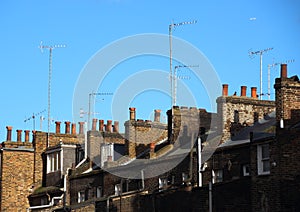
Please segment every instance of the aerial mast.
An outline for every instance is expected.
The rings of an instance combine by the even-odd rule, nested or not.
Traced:
[[[48,123],[47,140],[47,147],[49,146],[49,142],[50,124],[50,118],[51,96],[51,86],[52,68],[52,51],[56,48],[64,48],[67,46],[65,45],[49,45],[51,46],[46,45],[42,45],[42,41],[39,47],[40,48],[42,53],[43,53],[43,49],[49,49],[49,67],[48,84]]]
[[[262,94],[263,96],[262,87],[262,57],[263,53],[264,53],[273,49],[274,48],[269,48],[265,49],[257,51],[250,51],[249,54],[250,57],[254,55],[260,55],[260,100],[262,100]]]
[[[172,32],[174,27],[185,25],[198,23],[197,22],[196,20],[187,22],[174,23],[172,22],[169,26],[169,38],[170,56],[170,83],[171,101],[171,106],[173,106],[175,105],[174,94],[174,85],[175,81],[173,73],[172,60]]]

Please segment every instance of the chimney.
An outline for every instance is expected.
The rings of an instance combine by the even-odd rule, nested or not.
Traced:
[[[21,142],[21,138],[22,130],[16,130],[17,134],[17,142]]]
[[[287,64],[281,64],[281,78],[287,78]]]
[[[65,134],[69,134],[70,132],[70,122],[69,121],[65,121]]]
[[[56,134],[60,134],[60,126],[61,122],[59,121],[57,121],[55,122],[56,126]]]
[[[155,110],[154,111],[154,121],[156,122],[160,122],[160,120],[161,110],[157,109]]]
[[[99,120],[99,131],[103,132],[104,124],[104,120],[100,119],[102,120]]]
[[[76,134],[76,124],[74,123],[72,123],[71,134]]]
[[[97,126],[97,121],[99,121],[95,118],[93,118],[92,121],[92,130],[95,131]]]
[[[251,97],[253,98],[257,98],[257,88],[255,87],[251,87]]]
[[[114,132],[119,132],[119,121],[114,121],[113,133]]]
[[[29,134],[30,130],[24,130],[25,134],[25,142],[29,142]]]
[[[228,96],[228,84],[224,84],[222,85],[223,87],[222,95],[224,96]]]
[[[6,126],[7,130],[7,140],[6,138],[7,141],[11,141],[11,138],[12,126]]]
[[[107,132],[112,132],[112,120],[107,120],[106,131]]]
[[[84,122],[78,122],[79,124],[79,134],[84,134]]]
[[[130,114],[130,120],[135,120],[136,118],[136,110],[135,112],[136,108],[132,107],[129,108]]]
[[[241,86],[241,96],[244,97],[246,96],[246,91],[247,87],[245,86]]]

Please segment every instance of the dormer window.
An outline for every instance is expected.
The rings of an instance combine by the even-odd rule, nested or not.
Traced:
[[[61,170],[61,151],[56,151],[54,152],[48,153],[47,156],[47,173],[53,172]]]

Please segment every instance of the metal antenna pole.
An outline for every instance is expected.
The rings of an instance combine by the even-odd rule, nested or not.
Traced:
[[[42,45],[42,41],[39,47],[43,53],[43,49],[49,49],[49,67],[48,84],[48,123],[47,140],[47,147],[49,147],[49,143],[50,125],[50,121],[51,103],[51,87],[52,69],[52,52],[54,48],[63,48],[66,46],[64,45],[60,45],[46,46]]]
[[[273,49],[274,48],[268,48],[266,49],[253,52],[251,52],[253,51],[249,52],[249,56],[255,55],[259,54],[260,56],[260,100],[262,100],[262,94],[263,96],[262,87],[262,57],[263,53],[269,51]]]
[[[196,67],[200,67],[197,65],[177,65],[179,66],[175,66],[174,71],[174,94],[173,92],[174,98],[174,106],[176,105],[177,97],[177,69],[182,68],[187,68]]]
[[[91,93],[89,94],[89,98],[88,113],[88,120],[87,127],[89,131],[90,129],[90,123],[91,107],[91,97],[97,95],[107,95],[105,96],[109,95],[113,95],[113,93],[107,92],[101,92],[99,93]]]
[[[196,19],[195,21],[186,22],[174,23],[172,22],[169,26],[169,37],[170,53],[170,81],[171,97],[171,108],[174,104],[175,106],[174,93],[174,86],[175,80],[173,75],[172,58],[172,29],[175,27],[183,25],[193,24],[197,23]]]

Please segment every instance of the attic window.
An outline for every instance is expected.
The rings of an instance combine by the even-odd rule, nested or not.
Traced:
[[[54,152],[47,154],[47,173],[53,172],[61,170],[61,151],[57,151],[55,152]]]

